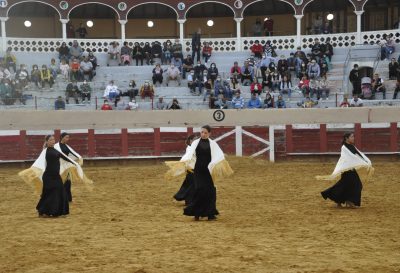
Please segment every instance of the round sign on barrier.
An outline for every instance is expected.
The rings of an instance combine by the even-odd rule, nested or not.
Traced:
[[[220,110],[216,110],[213,114],[213,117],[215,121],[220,122],[224,120],[225,119],[225,115],[224,111]]]

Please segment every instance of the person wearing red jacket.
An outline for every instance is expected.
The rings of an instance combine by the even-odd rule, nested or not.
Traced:
[[[212,47],[208,44],[210,43],[205,42],[202,50],[202,55],[204,59],[204,62],[207,63],[211,56],[212,52]]]
[[[307,76],[308,75],[304,75],[300,82],[299,82],[298,86],[301,90],[304,96],[305,97],[309,95],[310,91],[310,81]]]
[[[233,78],[237,80],[238,79],[240,79],[241,71],[241,67],[239,66],[237,61],[235,61],[234,64],[234,66],[232,66],[230,71],[231,75],[231,78]]]
[[[112,106],[110,105],[109,104],[108,100],[104,100],[104,104],[102,105],[101,110],[113,110]]]
[[[262,86],[258,81],[256,77],[254,77],[254,79],[250,86],[250,88],[251,94],[255,94],[255,93],[259,95],[262,93]]]
[[[256,40],[254,44],[250,47],[250,49],[256,58],[262,59],[261,58],[263,51],[263,47],[259,42],[259,40]]]

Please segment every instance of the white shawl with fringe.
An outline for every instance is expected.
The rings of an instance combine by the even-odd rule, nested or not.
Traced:
[[[187,170],[193,170],[196,162],[196,149],[201,139],[195,139],[191,145],[186,148],[186,152],[184,156],[178,161],[169,161],[165,162],[170,169],[166,174],[166,178],[169,179],[186,173]],[[226,160],[223,152],[217,143],[213,140],[209,138],[211,153],[211,161],[208,165],[208,168],[213,180],[218,180],[224,177],[231,175],[233,171]]]
[[[18,173],[18,174],[26,183],[30,185],[35,189],[37,193],[41,193],[43,185],[42,177],[45,170],[47,166],[46,156],[47,148],[45,148],[34,162],[31,167]],[[60,158],[60,175],[64,183],[69,175],[70,175],[69,179],[72,181],[77,181],[82,182],[86,184],[93,184],[93,182],[85,176],[83,171],[81,167],[78,163],[72,163]],[[66,157],[67,157],[61,150],[57,150]]]
[[[72,160],[77,160],[78,163],[81,167],[83,164],[83,160],[82,156],[70,147],[69,145],[65,144],[63,144],[67,146],[71,153],[68,156],[70,159],[72,154]],[[63,153],[59,142],[54,145],[54,147],[55,149],[60,152]],[[66,161],[61,160],[63,161],[60,162],[61,164]]]
[[[370,160],[365,154],[360,151],[355,147],[356,150],[360,153],[361,157],[357,154],[353,154],[344,144],[341,149],[341,155],[332,174],[327,176],[319,176],[315,177],[319,180],[337,181],[341,178],[341,174],[347,171],[355,169],[357,172],[362,182],[367,182],[371,177],[373,173],[374,169]]]

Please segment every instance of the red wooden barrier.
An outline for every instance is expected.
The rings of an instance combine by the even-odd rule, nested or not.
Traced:
[[[154,155],[156,156],[160,156],[161,154],[161,139],[160,128],[154,128]]]
[[[128,148],[128,130],[126,128],[122,128],[124,129],[121,129],[121,155],[123,156],[127,156],[129,155]]]
[[[327,148],[328,143],[327,136],[327,128],[326,124],[320,124],[320,152],[323,153],[327,152],[328,148]]]
[[[94,129],[89,129],[88,132],[88,156],[91,157],[95,157],[95,152],[96,154],[95,147],[95,134]]]

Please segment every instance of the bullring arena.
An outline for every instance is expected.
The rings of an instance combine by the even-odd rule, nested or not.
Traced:
[[[74,184],[70,216],[54,219],[38,219],[34,209],[38,197],[17,175],[18,171],[30,165],[21,161],[1,165],[2,212],[1,239],[1,272],[254,272],[399,272],[399,212],[398,155],[388,152],[383,156],[373,152],[371,156],[376,171],[373,179],[364,185],[361,209],[338,209],[320,197],[320,191],[328,187],[328,183],[315,180],[315,175],[330,174],[339,154],[330,151],[337,151],[343,132],[351,130],[359,132],[361,147],[369,147],[368,140],[373,136],[387,148],[398,144],[398,128],[368,128],[368,120],[380,124],[382,120],[393,121],[397,119],[399,109],[376,108],[364,109],[345,109],[340,115],[335,109],[327,110],[326,119],[332,123],[346,115],[349,122],[357,124],[343,129],[321,126],[305,129],[294,126],[292,130],[275,124],[288,117],[303,123],[305,119],[323,123],[319,109],[301,110],[285,114],[277,110],[258,118],[248,119],[254,112],[225,111],[225,121],[217,122],[208,111],[187,112],[184,119],[175,113],[151,113],[154,124],[168,124],[168,120],[176,120],[171,125],[176,126],[186,122],[188,127],[182,130],[162,128],[160,135],[129,130],[126,139],[119,134],[104,134],[104,128],[111,126],[118,128],[140,121],[142,113],[138,112],[135,118],[126,113],[114,113],[106,119],[103,113],[89,113],[78,121],[71,112],[70,124],[64,124],[66,130],[84,126],[91,128],[86,121],[95,119],[101,135],[95,134],[96,141],[104,141],[95,146],[95,154],[122,147],[124,142],[130,145],[149,145],[146,149],[161,149],[162,153],[184,153],[182,142],[189,131],[197,132],[202,120],[208,120],[214,129],[213,137],[217,139],[232,132],[232,123],[238,126],[248,123],[250,127],[243,127],[241,137],[236,132],[218,141],[222,148],[232,155],[227,158],[235,173],[216,184],[218,193],[217,205],[221,214],[216,222],[195,221],[182,215],[183,205],[171,199],[183,180],[166,181],[163,176],[167,169],[163,162],[171,157],[151,157],[133,160],[133,156],[111,160],[85,160],[85,172],[96,184],[91,192],[81,184]],[[7,113],[8,124],[2,123],[2,128],[17,129],[21,126],[27,129],[25,153],[29,158],[34,143],[42,143],[43,136],[29,135],[32,129],[40,130],[54,126],[65,116],[61,113],[55,113],[51,121],[34,125],[21,121],[19,112]],[[251,141],[255,136],[271,141],[269,128],[252,124],[263,124],[261,119],[269,121],[274,130],[276,163],[269,162],[267,152],[255,158],[235,156],[237,138],[242,140],[242,155],[250,155],[267,146],[264,142]],[[85,156],[92,148],[88,148],[88,138],[82,133],[72,134],[72,145]],[[301,152],[308,144],[326,142],[326,154],[302,157]],[[2,145],[2,150],[6,152],[6,146],[20,152],[17,139],[8,139],[7,145]],[[31,112],[31,120],[41,121],[46,112]],[[293,156],[286,154],[287,142],[291,136],[295,140],[292,145]],[[234,122],[239,115],[246,121]]]
[[[399,181],[400,109],[400,0],[215,0],[210,1],[178,0],[143,1],[126,0],[0,0],[0,273],[326,273],[400,273],[400,185]],[[173,198],[185,176],[167,179],[167,161],[179,160],[186,151],[185,139],[193,134],[198,138],[203,125],[212,127],[211,137],[221,148],[234,173],[228,177],[214,181],[217,191],[217,220],[183,216],[185,205]],[[69,205],[69,214],[42,213],[35,208],[45,193],[36,193],[18,174],[32,165],[42,152],[45,136],[53,135],[57,142],[65,131],[70,135],[69,145],[83,157],[83,170],[94,184],[72,183],[73,200]],[[361,206],[355,208],[343,207],[321,197],[321,192],[332,186],[333,182],[317,180],[316,176],[331,175],[341,154],[343,135],[350,132],[354,133],[354,145],[371,159],[375,171],[371,179],[363,183]],[[44,185],[58,179],[41,179]],[[66,191],[59,179],[59,185],[64,195]]]

